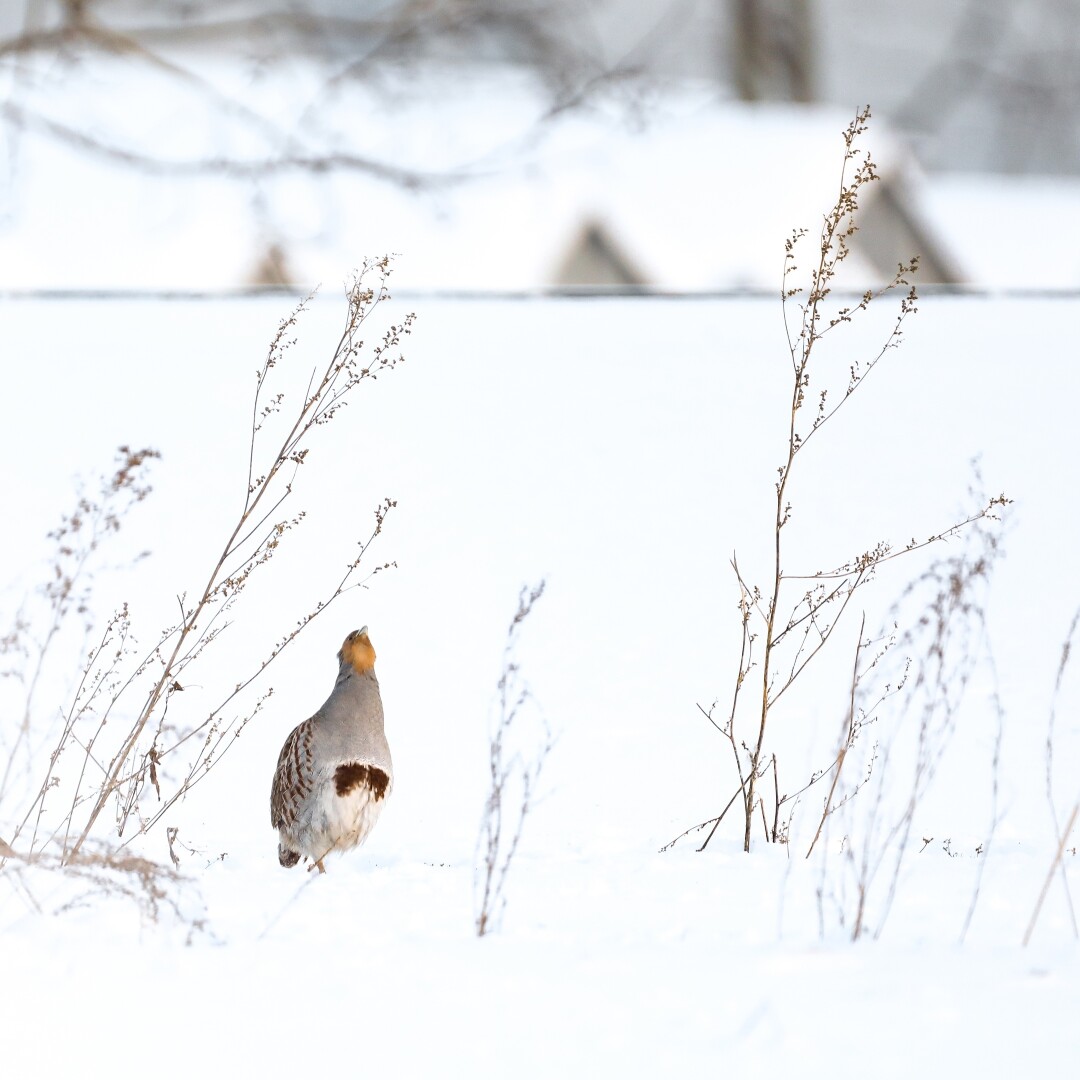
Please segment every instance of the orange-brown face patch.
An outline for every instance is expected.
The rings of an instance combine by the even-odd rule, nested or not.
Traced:
[[[373,669],[375,661],[375,651],[367,634],[354,632],[345,639],[339,654],[341,660],[348,662],[356,672],[361,674]]]
[[[390,780],[388,774],[378,767],[354,762],[338,766],[334,774],[335,789],[337,796],[345,796],[362,785],[368,788],[376,801],[383,800]]]

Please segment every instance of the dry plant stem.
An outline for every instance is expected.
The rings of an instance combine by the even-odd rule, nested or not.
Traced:
[[[154,812],[142,824],[140,829],[121,844],[121,848],[126,847],[135,837],[156,825],[173,805],[182,798],[207,776],[217,750],[225,748],[228,740],[239,729],[219,728],[215,739],[206,738],[186,776],[173,793],[162,800]],[[213,710],[212,716],[217,716],[243,691],[262,675],[269,665],[315,616],[324,613],[333,602],[347,591],[346,585],[355,568],[354,563],[347,570],[343,578],[317,610],[295,627],[285,639],[276,646],[275,651],[246,679],[238,684]],[[160,762],[177,751],[191,739],[202,733],[210,720],[177,737],[175,742],[160,752],[154,762]],[[155,763],[139,766],[126,780],[140,779]],[[257,702],[255,710],[259,712],[268,695],[263,695]],[[377,534],[373,533],[365,545],[361,545],[365,550]]]
[[[1073,640],[1080,622],[1080,608],[1074,615],[1062,646],[1059,662],[1056,673],[1048,724],[1045,751],[1045,767],[1046,793],[1056,834],[1061,835],[1053,791],[1053,764],[1057,706],[1064,677],[1070,661]]]
[[[858,683],[859,662],[863,645],[865,629],[865,611],[860,622],[859,636],[856,647],[852,671],[848,714],[844,733],[838,750],[830,786],[816,831],[805,858],[809,859],[820,837],[830,812],[843,765],[855,731],[856,709],[856,695]]]
[[[971,900],[959,936],[959,943],[964,944],[973,920],[980,896],[983,877],[993,845],[999,820],[999,798],[1001,753],[1003,744],[1005,712],[997,688],[999,684],[996,665],[992,653],[989,659],[994,678],[994,710],[996,723],[991,765],[991,795],[990,818],[987,835],[981,846],[982,850],[977,866]]]
[[[1059,840],[1055,856],[1042,887],[1022,942],[1025,947],[1029,944],[1051,884],[1053,878],[1061,865],[1066,845],[1080,811],[1080,801],[1074,805],[1068,820]]]
[[[91,560],[106,538],[118,532],[127,514],[152,491],[145,478],[148,465],[161,455],[149,447],[136,451],[125,445],[118,448],[116,471],[109,477],[101,477],[98,497],[81,495],[74,509],[48,537],[56,545],[50,579],[39,591],[48,602],[48,627],[43,638],[33,644],[34,661],[23,702],[23,716],[14,743],[9,752],[0,784],[0,805],[7,792],[12,768],[21,745],[29,739],[37,689],[57,636],[72,614],[83,615],[89,605],[93,579],[90,569]],[[20,635],[31,636],[30,624],[19,621],[15,631],[5,642],[9,646],[18,644]],[[31,650],[27,646],[25,655],[29,658]]]
[[[293,412],[275,424],[281,434],[266,447],[271,435],[263,428],[281,409],[286,394],[271,392],[269,377],[296,339],[285,339],[311,297],[282,322],[256,378],[244,495],[239,511],[194,603],[180,595],[178,622],[163,631],[149,650],[136,652],[126,606],[112,618],[85,665],[43,781],[13,839],[34,819],[30,855],[37,850],[47,795],[59,782],[54,773],[59,758],[69,744],[80,747],[83,761],[72,777],[68,812],[44,842],[59,842],[63,860],[74,861],[92,836],[102,814],[115,796],[117,832],[122,837],[133,814],[140,825],[126,840],[144,832],[204,776],[262,706],[273,689],[266,690],[246,715],[221,716],[234,700],[254,683],[309,623],[347,591],[364,583],[355,579],[359,565],[395,503],[387,498],[376,510],[374,531],[347,565],[336,585],[280,639],[254,669],[240,678],[203,720],[192,723],[170,719],[170,706],[188,669],[229,625],[226,616],[257,568],[271,559],[287,534],[304,519],[303,511],[286,520],[277,518],[283,503],[292,495],[295,475],[309,453],[315,428],[331,421],[357,385],[393,368],[404,358],[395,352],[403,336],[410,333],[414,315],[382,333],[365,368],[359,361],[364,342],[357,336],[374,309],[388,297],[389,258],[367,261],[347,294],[348,312],[344,327],[328,364],[312,373]],[[134,692],[146,693],[133,719],[122,727],[108,757],[95,748],[123,701]],[[203,740],[181,780],[162,792],[164,761],[195,737]],[[147,821],[139,810],[139,795],[148,782],[154,787],[160,805]],[[379,280],[376,288],[365,282],[373,273]]]
[[[519,845],[525,821],[531,809],[542,769],[553,744],[550,731],[545,722],[540,739],[526,758],[520,752],[509,756],[507,742],[519,730],[521,714],[531,699],[531,692],[521,681],[515,656],[521,627],[545,589],[546,584],[542,581],[534,589],[521,589],[516,613],[511,622],[504,647],[502,672],[498,685],[497,718],[489,740],[489,774],[491,787],[485,805],[478,844],[480,859],[474,884],[476,895],[475,931],[478,937],[483,937],[494,929],[506,905],[505,888],[511,865]],[[515,782],[520,791],[516,815],[506,806]]]
[[[784,498],[796,449],[794,436],[798,399],[801,394],[801,372],[796,380],[790,418],[789,439],[787,461],[781,472],[781,479],[777,485],[773,559],[774,570],[771,597],[767,606],[761,687],[760,710],[756,743],[749,764],[745,792],[744,850],[749,852],[751,843],[751,826],[756,784],[770,705],[770,678],[772,655],[775,642],[775,629],[782,577],[781,564],[781,533],[784,523]]]
[[[59,605],[53,605],[51,621],[44,639],[36,651],[35,665],[25,697],[23,716],[13,745],[9,753],[0,785],[0,804],[2,804],[8,785],[12,768],[21,746],[30,738],[31,723],[35,693],[52,644],[61,627],[62,619],[62,612]]]
[[[780,806],[798,799],[801,793],[831,774],[831,787],[810,852],[818,842],[826,819],[836,808],[837,787],[849,748],[861,727],[849,692],[845,740],[830,767],[813,773],[808,783],[793,795],[782,794],[778,782],[778,757],[767,745],[772,711],[831,641],[855,593],[871,581],[882,564],[959,535],[1009,502],[1004,495],[990,499],[980,510],[930,537],[895,548],[884,540],[830,570],[803,573],[786,570],[785,530],[792,517],[792,476],[808,443],[839,412],[890,350],[901,344],[905,320],[917,310],[917,293],[909,281],[917,269],[917,256],[899,266],[891,281],[879,290],[867,290],[854,306],[828,308],[835,277],[849,253],[863,188],[878,179],[874,162],[854,146],[869,120],[869,108],[860,110],[844,132],[845,152],[836,201],[824,218],[807,287],[790,286],[795,254],[807,231],[798,229],[786,242],[781,298],[792,376],[785,455],[777,470],[770,544],[770,577],[764,591],[746,581],[734,556],[731,563],[739,585],[742,640],[729,720],[721,727],[707,711],[706,715],[728,742],[735,757],[742,799],[743,848],[749,853],[755,816],[761,811],[768,841],[786,840],[789,830],[780,829]],[[849,365],[846,383],[830,383],[830,369],[816,363],[817,347],[824,337],[868,308],[872,302],[901,288],[898,313],[881,346],[867,359]],[[752,654],[760,634],[760,684],[755,684],[754,705],[743,701],[744,682],[757,663]],[[771,830],[759,784],[772,765],[774,806]],[[753,711],[753,733],[748,739],[736,733],[740,711]],[[798,581],[809,584],[789,608],[790,585]],[[791,317],[792,300],[800,295],[798,324]],[[863,642],[861,630],[855,660],[858,669]],[[816,397],[808,397],[814,380]]]
[[[1003,494],[989,498],[986,504],[960,521],[930,535],[924,540],[912,539],[902,547],[894,549],[891,545],[883,543],[878,548],[832,570],[816,572],[812,574],[784,574],[785,580],[821,581],[846,579],[858,570],[874,569],[897,558],[928,548],[941,542],[959,537],[965,530],[983,520],[996,520],[995,511],[1008,505],[1012,500]]]
[[[1064,641],[1056,673],[1048,724],[1045,754],[1046,782],[1046,793],[1056,836],[1060,837],[1060,827],[1053,787],[1053,772],[1054,744],[1058,703],[1064,678],[1072,655],[1073,642],[1080,624],[1080,608],[1074,614]],[[1074,936],[1080,936],[1075,909],[1070,888],[1062,865],[1062,883]]]
[[[771,842],[777,842],[779,824],[779,817],[781,802],[778,780],[778,771],[776,755],[773,753],[771,761],[774,783],[774,811],[773,822],[770,837]]]
[[[368,264],[348,294],[348,315],[336,348],[321,374],[313,372],[305,397],[264,474],[256,476],[258,437],[266,418],[279,411],[284,396],[280,394],[267,402],[263,396],[270,373],[292,341],[283,340],[312,297],[306,298],[279,329],[257,378],[252,410],[246,490],[238,517],[192,608],[184,610],[178,626],[160,644],[172,638],[171,648],[165,650],[162,668],[128,734],[107,767],[107,774],[69,854],[77,854],[116,788],[141,776],[147,767],[131,771],[135,749],[162,701],[179,689],[178,673],[219,630],[213,626],[230,599],[242,590],[253,570],[272,556],[284,533],[300,522],[302,516],[266,526],[291,493],[295,475],[310,450],[305,442],[315,427],[329,421],[344,402],[345,395],[381,367],[391,367],[395,361],[385,355],[385,347],[399,341],[400,334],[409,332],[410,320],[401,328],[394,327],[375,352],[375,368],[356,369],[356,334],[372,310],[389,295],[385,287],[386,259],[380,263]],[[248,679],[239,683],[222,707],[262,673],[310,618],[326,609],[325,601],[287,637]],[[362,284],[364,274],[376,267],[384,274],[378,292]],[[204,613],[214,604],[220,605],[200,635],[196,633]],[[356,565],[354,561],[329,600],[337,599]],[[135,791],[130,789],[120,826],[134,807]]]
[[[1048,724],[1045,754],[1046,782],[1046,793],[1054,823],[1056,833],[1060,832],[1053,792],[1053,761],[1057,706],[1063,681],[1071,658],[1073,642],[1080,624],[1080,608],[1074,614],[1064,641],[1056,673]]]
[[[664,853],[674,846],[680,840],[711,825],[712,828],[704,841],[697,851],[702,853],[728,812],[743,793],[741,786],[735,791],[719,816],[707,820],[687,829],[658,849],[658,853]]]
[[[742,786],[734,793],[722,812],[713,822],[713,827],[702,844],[697,850],[699,852],[703,851],[708,844],[720,824],[739,796],[744,793],[744,789]],[[660,850],[665,851],[677,841],[673,841]],[[695,829],[703,828],[706,823],[702,823],[702,825],[696,826]],[[695,830],[688,830],[684,835],[688,835],[689,832]]]
[[[736,798],[741,793],[745,801],[747,790],[736,734],[736,719],[739,700],[745,679],[753,666],[753,645],[755,636],[748,627],[753,610],[760,610],[758,595],[747,587],[743,580],[735,556],[730,562],[742,589],[739,603],[741,615],[741,645],[737,672],[727,724],[722,727],[713,717],[716,703],[707,711],[698,703],[698,709],[727,741],[731,748],[740,786],[736,794],[717,818],[711,820],[715,823],[699,850],[703,852]],[[664,851],[679,839],[695,829],[690,829],[659,850]],[[701,828],[711,822],[706,822],[695,828]]]
[[[792,514],[787,490],[797,456],[817,431],[834,416],[887,351],[899,341],[901,323],[914,308],[915,294],[913,287],[903,303],[895,326],[876,357],[862,369],[854,364],[846,392],[831,409],[826,407],[826,391],[822,391],[814,421],[805,435],[799,432],[799,418],[810,382],[809,368],[816,343],[828,332],[868,306],[875,297],[907,283],[906,275],[915,270],[916,261],[901,267],[891,283],[878,294],[867,292],[855,308],[843,308],[823,328],[824,304],[831,291],[831,281],[848,253],[847,239],[854,233],[860,187],[876,179],[875,167],[869,156],[856,166],[853,177],[848,176],[848,165],[856,155],[853,143],[865,129],[869,108],[860,111],[844,133],[845,151],[837,200],[822,226],[818,256],[797,337],[793,337],[787,315],[787,302],[801,290],[788,288],[787,281],[794,268],[793,251],[802,234],[798,232],[787,242],[782,300],[793,376],[788,425],[786,459],[778,470],[772,548],[772,576],[764,619],[764,640],[760,699],[756,738],[748,763],[744,812],[744,850],[750,852],[752,816],[770,709],[823,647],[839,621],[851,596],[872,566],[872,561],[857,569],[856,579],[848,585],[839,611],[801,665],[795,666],[783,685],[775,690],[773,660],[778,641],[794,625],[777,626],[783,580],[782,533]],[[810,615],[818,609],[810,602]]]
[[[964,534],[964,547],[932,563],[920,576],[908,584],[890,611],[889,621],[894,627],[902,622],[908,627],[895,643],[906,656],[899,683],[893,685],[888,669],[877,676],[886,679],[884,694],[865,684],[870,670],[860,674],[859,696],[877,699],[868,709],[859,702],[859,724],[864,727],[884,699],[896,697],[888,738],[875,743],[867,763],[874,780],[869,812],[862,820],[845,823],[844,865],[850,868],[856,898],[850,919],[840,918],[854,940],[867,933],[880,937],[898,892],[902,868],[911,848],[914,821],[955,730],[969,683],[983,661],[990,658],[986,608],[994,566],[1001,553],[998,531],[980,521]],[[992,801],[988,845],[997,821],[997,786],[994,772],[991,795]],[[978,894],[978,874],[975,893],[964,924],[968,926]],[[1001,716],[1000,710],[994,760],[1000,752]],[[895,756],[910,756],[910,767],[895,762]],[[850,804],[850,793],[839,804]]]
[[[187,944],[191,944],[195,934],[206,929],[206,920],[201,916],[193,916],[181,905],[182,895],[189,880],[174,869],[134,855],[120,853],[88,844],[76,858],[64,860],[40,852],[17,869],[17,875],[40,869],[50,873],[60,873],[70,882],[81,887],[83,891],[53,910],[52,914],[60,914],[87,905],[103,895],[128,900],[136,906],[145,920],[155,923],[165,917],[177,919],[188,926]],[[48,891],[55,892],[55,885]]]

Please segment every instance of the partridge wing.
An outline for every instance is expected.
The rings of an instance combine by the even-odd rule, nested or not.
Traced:
[[[275,772],[271,795],[271,823],[274,828],[289,827],[295,820],[301,807],[312,791],[314,785],[313,754],[314,726],[310,719],[295,727],[282,747]]]

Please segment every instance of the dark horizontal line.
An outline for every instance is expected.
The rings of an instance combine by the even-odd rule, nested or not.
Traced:
[[[475,289],[390,287],[393,295],[400,299],[445,299],[463,301],[524,301],[559,299],[595,300],[622,299],[701,301],[746,299],[776,301],[780,299],[779,290],[748,287],[739,287],[704,290],[688,290],[619,286],[561,286],[529,289]],[[228,289],[65,288],[0,288],[0,300],[93,301],[227,301],[281,297],[300,299],[309,294],[307,289],[290,286],[259,286]],[[951,296],[977,300],[1023,299],[1080,300],[1080,287],[1013,287],[991,288],[970,286],[924,284],[918,286],[919,296]],[[838,299],[862,298],[863,290],[834,289],[830,295]],[[322,295],[331,293],[324,288]]]

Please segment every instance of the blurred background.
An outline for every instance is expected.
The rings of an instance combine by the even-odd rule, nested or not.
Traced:
[[[899,260],[920,254],[922,281],[985,289],[1072,290],[1080,287],[1080,8],[1076,0],[912,0],[902,5],[880,0],[5,0],[0,9],[0,289],[230,291],[257,286],[335,286],[367,255],[400,252],[397,285],[437,290],[650,289],[669,292],[779,289],[784,240],[796,226],[815,227],[835,195],[843,153],[841,132],[860,104],[874,109],[866,145],[883,176],[868,198],[850,273],[861,284],[888,279]]]

